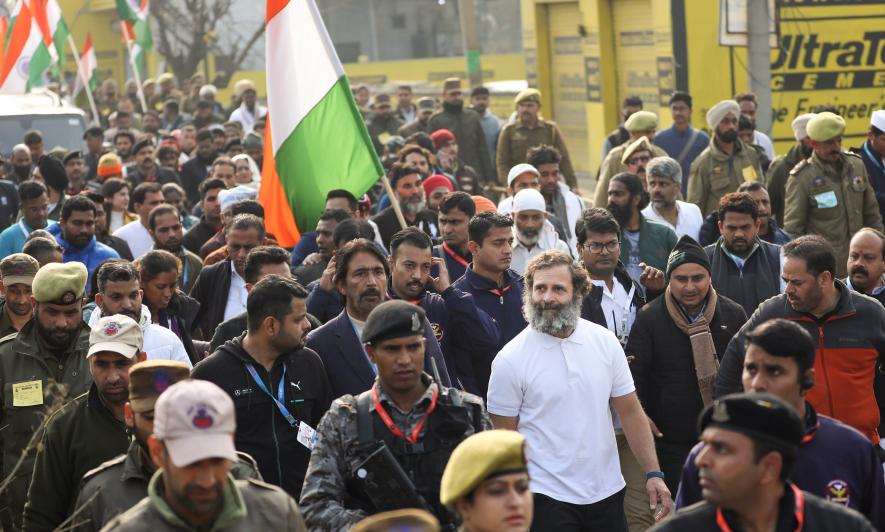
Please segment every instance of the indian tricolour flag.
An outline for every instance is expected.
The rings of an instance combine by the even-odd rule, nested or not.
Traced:
[[[11,15],[2,68],[0,68],[0,93],[24,93],[28,91],[29,87],[31,59],[42,43],[42,35],[35,21],[30,8],[24,0],[19,0],[16,4]]]
[[[283,245],[292,245],[298,238],[298,228],[312,231],[324,208],[327,191],[344,188],[360,198],[379,178],[383,172],[359,110],[353,99],[344,71],[314,0],[267,0],[266,21],[266,70],[269,117],[265,153],[264,173],[259,196],[265,208],[267,227]]]
[[[64,49],[69,32],[66,24],[61,15],[61,10],[56,0],[31,0],[31,10],[42,37],[42,42],[31,59],[29,66],[30,75],[29,86],[38,86],[43,84],[43,75],[48,69],[57,72],[57,67],[63,66],[64,54]]]
[[[85,79],[90,91],[95,91],[98,85],[97,76],[97,57],[91,41],[91,34],[87,33],[85,44],[80,56],[80,67],[76,79],[73,94],[76,97],[87,85],[83,84]]]
[[[116,0],[117,11],[124,23],[124,43],[127,39],[132,42],[132,53],[141,72],[144,73],[146,53],[152,49],[153,43],[149,22],[149,0]]]

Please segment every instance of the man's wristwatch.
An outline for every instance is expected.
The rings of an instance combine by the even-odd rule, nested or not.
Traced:
[[[650,480],[653,478],[659,478],[663,480],[665,477],[664,473],[661,471],[651,471],[646,473],[646,481]]]

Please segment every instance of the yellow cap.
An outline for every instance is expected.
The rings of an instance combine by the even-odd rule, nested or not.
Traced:
[[[844,133],[846,125],[844,119],[840,116],[830,112],[821,112],[807,122],[806,129],[808,137],[817,142],[825,142],[842,135]]]
[[[640,110],[630,115],[630,116],[625,122],[624,127],[630,132],[635,132],[655,130],[658,126],[658,118],[655,113],[648,111]]]
[[[384,512],[370,516],[360,521],[349,530],[353,532],[383,532],[402,531],[406,530],[410,532],[437,532],[441,529],[439,523],[435,516],[424,510],[412,508]]]
[[[87,269],[81,262],[69,262],[67,263],[50,263],[43,266],[35,275],[32,286],[32,294],[36,301],[41,303],[72,304],[84,295],[87,277]]]
[[[647,137],[643,136],[630,143],[624,150],[620,163],[626,165],[631,156],[638,151],[649,151],[651,155],[651,143]]]
[[[481,482],[497,474],[502,474],[526,471],[525,438],[516,431],[504,430],[492,430],[475,434],[462,441],[451,454],[441,480],[440,501],[446,505],[453,504],[475,489]]]
[[[519,92],[515,98],[514,102],[515,106],[522,102],[531,101],[540,103],[541,99],[541,93],[537,89],[531,88],[527,88]]]

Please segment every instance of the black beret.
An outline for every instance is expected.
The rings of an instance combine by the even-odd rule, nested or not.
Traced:
[[[148,137],[143,137],[134,144],[132,148],[130,153],[134,155],[138,154],[139,151],[148,146],[154,147],[154,143],[152,138]]]
[[[66,190],[68,184],[68,180],[63,163],[57,158],[47,155],[42,155],[39,159],[37,163],[41,175],[47,187],[60,191]]]
[[[795,409],[776,396],[765,393],[739,393],[725,396],[714,401],[703,410],[698,419],[698,432],[701,433],[706,427],[717,427],[742,433],[754,440],[761,440],[787,447],[798,448],[804,434],[804,422]]]
[[[362,332],[362,343],[371,344],[384,340],[419,335],[423,335],[425,312],[421,307],[401,300],[391,300],[378,305],[369,315],[365,326]]]

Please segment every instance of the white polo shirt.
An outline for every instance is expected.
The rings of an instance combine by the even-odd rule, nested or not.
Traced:
[[[576,329],[569,338],[561,339],[527,328],[506,344],[493,361],[488,393],[488,412],[499,416],[518,417],[518,431],[526,437],[528,464],[532,491],[563,502],[583,505],[595,503],[620,491],[625,485],[620,469],[616,442],[609,405],[610,398],[623,396],[635,391],[631,373],[619,342],[610,330],[580,318]]]
[[[663,224],[673,229],[680,239],[683,235],[687,235],[697,241],[699,238],[699,232],[703,225],[704,219],[702,213],[697,205],[679,200],[676,200],[678,214],[677,219],[677,223],[675,227],[661,215],[660,215],[651,202],[646,208],[641,211],[644,216],[649,219]]]
[[[134,258],[138,258],[152,250],[154,242],[148,230],[142,224],[140,219],[136,219],[113,232],[113,235],[125,240],[128,244]]]

